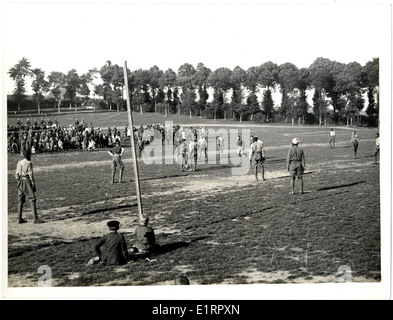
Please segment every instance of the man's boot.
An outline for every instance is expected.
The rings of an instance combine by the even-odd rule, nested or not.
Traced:
[[[18,205],[18,223],[24,223],[28,222],[26,220],[22,218],[23,204],[23,202],[19,202]]]
[[[114,183],[114,181],[116,170],[112,170],[112,179],[111,183]]]
[[[34,224],[43,223],[44,223],[44,221],[39,219],[38,218],[36,206],[36,201],[32,201],[31,204],[31,209],[33,216],[34,220]]]

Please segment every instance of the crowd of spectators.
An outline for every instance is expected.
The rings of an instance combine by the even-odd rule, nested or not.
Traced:
[[[130,143],[131,132],[126,125],[123,129],[117,129],[116,126],[106,128],[94,127],[92,122],[88,123],[83,120],[79,121],[77,119],[71,124],[67,126],[61,126],[57,120],[43,119],[39,122],[35,119],[26,119],[25,123],[18,118],[16,125],[7,125],[8,147],[8,153],[23,153],[23,150],[30,148],[32,153],[57,152],[66,152],[72,149],[86,151],[92,151],[101,148],[110,148],[115,145],[116,141],[120,141],[121,146]],[[163,145],[170,142],[171,137],[174,144],[178,144],[184,137],[184,131],[182,127],[177,124],[169,128],[158,124],[141,125],[133,128],[134,138],[140,152],[144,147],[155,139],[161,139]]]
[[[24,149],[31,148],[32,153],[67,151],[71,149],[77,149],[87,151],[91,151],[97,148],[111,147],[117,139],[123,140],[124,135],[115,127],[104,130],[98,127],[93,127],[92,123],[88,124],[83,121],[79,122],[76,118],[75,122],[67,127],[61,125],[56,119],[47,121],[43,120],[39,123],[34,119],[32,122],[27,118],[25,123],[18,119],[16,126],[8,126],[7,130],[8,134],[8,152],[15,153],[22,153]]]

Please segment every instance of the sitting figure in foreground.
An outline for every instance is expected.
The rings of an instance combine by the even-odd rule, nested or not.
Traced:
[[[139,225],[136,227],[135,232],[136,242],[129,251],[129,253],[148,253],[155,250],[160,246],[156,243],[154,229],[148,225],[149,219],[148,217],[142,216],[139,220]]]
[[[96,257],[91,259],[88,263],[88,265],[94,264],[100,262],[107,265],[122,265],[127,264],[128,260],[128,256],[127,245],[124,236],[118,232],[120,225],[119,221],[108,221],[107,225],[109,229],[109,233],[101,237],[95,246]]]

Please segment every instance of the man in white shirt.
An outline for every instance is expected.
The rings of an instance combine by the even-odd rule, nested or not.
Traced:
[[[329,145],[330,143],[330,148],[335,148],[335,138],[336,134],[333,128],[331,128],[330,134],[330,138]]]
[[[201,159],[201,155],[203,151],[205,155],[205,161],[207,161],[207,139],[203,136],[201,135],[198,141],[198,159]]]
[[[249,158],[255,168],[255,177],[258,182],[258,167],[262,168],[261,169],[262,179],[263,182],[265,180],[264,175],[264,170],[265,154],[263,146],[263,142],[257,138],[257,136],[254,136],[253,140],[255,141],[251,144]]]
[[[27,222],[22,216],[23,206],[26,198],[30,201],[31,209],[33,216],[34,222],[35,224],[44,222],[38,218],[36,206],[36,195],[35,197],[36,188],[33,170],[33,166],[31,160],[31,149],[26,149],[23,153],[24,159],[19,161],[17,164],[15,175],[18,185],[18,223],[23,223]]]

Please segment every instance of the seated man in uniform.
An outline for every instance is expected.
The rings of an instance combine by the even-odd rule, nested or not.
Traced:
[[[100,262],[107,265],[122,265],[127,264],[128,260],[128,256],[127,245],[124,236],[118,232],[120,225],[119,221],[109,221],[107,225],[109,229],[109,233],[101,237],[95,246],[96,257],[89,260],[88,265],[94,264]]]
[[[146,253],[151,252],[157,249],[159,245],[156,242],[154,230],[153,228],[147,225],[149,221],[148,217],[142,216],[139,220],[139,224],[136,228],[135,233],[136,242],[129,251],[129,253]]]

